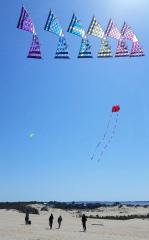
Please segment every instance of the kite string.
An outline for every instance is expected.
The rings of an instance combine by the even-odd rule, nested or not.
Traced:
[[[103,150],[101,152],[99,157],[97,161],[99,162],[101,159],[104,153],[108,148],[109,147],[112,140],[115,134],[118,123],[119,115],[119,113],[117,113],[116,116],[115,121],[113,126],[111,135],[110,136],[107,140],[104,146],[103,145]]]
[[[106,129],[102,138],[97,144],[95,148],[91,157],[91,160],[93,160],[97,151],[97,150],[104,141],[108,133],[108,132],[111,122],[113,115],[112,113],[111,113],[108,118],[108,123],[107,121]]]

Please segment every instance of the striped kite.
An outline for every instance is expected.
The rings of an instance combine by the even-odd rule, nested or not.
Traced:
[[[102,58],[107,57],[105,58],[109,57],[112,57],[112,54],[111,47],[110,47],[108,42],[107,39],[103,38],[101,41],[101,45],[100,50],[98,53],[98,58]]]
[[[62,37],[64,35],[63,32],[63,31],[58,19],[51,10],[50,10],[46,23],[44,29],[45,30],[55,34],[60,37]]]
[[[84,29],[81,23],[80,24],[80,20],[74,15],[76,14],[73,14],[70,24],[67,31],[68,32],[78,36],[82,38],[84,38],[86,34]]]
[[[87,32],[88,34],[96,37],[101,39],[101,44],[100,51],[98,53],[98,58],[108,57],[112,57],[112,53],[111,48],[108,41],[104,31],[101,26],[100,24],[95,17],[94,15],[91,21],[90,25]]]
[[[40,46],[39,41],[37,35],[33,35],[33,37],[30,49],[27,57],[30,58],[34,58],[39,59],[43,58],[41,56]]]
[[[90,24],[89,28],[87,32],[87,34],[97,37],[102,39],[104,36],[104,32],[100,24],[96,19],[94,16],[93,17]]]
[[[116,23],[115,25],[111,19],[110,19],[106,30],[105,33],[106,36],[109,37],[114,38],[118,40],[121,38],[121,33],[116,25]]]
[[[55,58],[59,59],[57,58],[69,59],[68,46],[64,35],[63,30],[60,24],[58,19],[52,11],[50,10],[46,23],[44,30],[48,31],[49,32],[56,34],[59,38],[58,44],[55,56]]]
[[[91,46],[88,39],[87,38],[83,38],[81,44],[80,50],[79,53],[78,58],[92,58],[91,51],[90,52]]]
[[[121,39],[117,41],[119,42],[118,43],[115,55],[115,57],[128,57],[130,55],[128,49],[125,39]]]
[[[57,50],[55,56],[55,58],[65,58],[69,59],[68,46],[66,42],[66,40],[64,36],[61,36],[59,39]]]
[[[18,23],[17,28],[27,31],[32,32],[30,33],[35,34],[35,28],[32,20],[27,11],[24,7],[23,5],[22,7],[20,17]]]
[[[130,55],[130,57],[138,57],[146,55],[144,53],[144,51],[138,39],[130,26],[129,26],[125,21],[124,24],[122,28],[121,33],[124,39],[130,40],[132,43],[132,47]]]
[[[129,53],[127,45],[125,39],[122,35],[121,30],[120,32],[116,24],[114,24],[114,22],[110,19],[106,30],[105,33],[106,36],[109,37],[113,38],[119,41],[118,42],[118,43],[115,55],[115,57],[125,57],[129,56]]]
[[[39,59],[43,58],[41,56],[40,46],[39,42],[35,29],[33,22],[30,16],[27,11],[24,7],[23,5],[21,11],[21,12],[17,27],[19,29],[21,29],[25,31],[31,32],[33,36],[31,46],[27,57],[30,58],[34,58]]]

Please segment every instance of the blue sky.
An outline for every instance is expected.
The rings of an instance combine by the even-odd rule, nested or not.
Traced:
[[[23,3],[33,19],[39,38],[44,59],[39,61],[26,58],[32,38],[31,34],[16,28],[22,5],[22,1],[16,0],[10,1],[6,0],[1,3],[1,17],[2,21],[1,28],[1,53],[0,64],[1,68],[0,89],[0,180],[0,186],[1,190],[0,201],[57,200],[61,201],[84,200],[105,200],[109,201],[124,200],[149,200],[148,184],[149,180],[148,170],[149,166],[148,158],[149,154],[148,142],[149,136],[149,115],[148,108],[149,104],[148,61],[148,52],[149,48],[148,41],[149,4],[148,0],[140,1],[134,0],[130,1],[106,0],[102,1],[96,0],[79,0],[71,1],[65,0],[61,1],[55,0],[24,0]],[[145,51],[146,56],[138,58],[100,59],[96,58],[99,47],[99,39],[89,36],[94,59],[76,59],[82,39],[66,32],[73,13],[74,12],[81,21],[85,29],[87,29],[94,14],[105,30],[110,17],[121,28],[125,20],[133,28]],[[121,108],[117,131],[110,146],[99,163],[95,160],[91,162],[90,157],[98,141],[102,138],[111,108],[115,104],[119,104]],[[57,47],[58,37],[43,30],[50,7],[59,19],[64,31],[69,47],[71,60],[57,60],[53,58]],[[114,53],[117,44],[115,40],[109,40]],[[33,139],[29,138],[29,133],[35,133]]]

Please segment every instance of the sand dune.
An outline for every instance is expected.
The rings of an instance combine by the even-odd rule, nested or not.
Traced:
[[[77,216],[76,211],[64,211],[57,209],[49,209],[49,212],[40,212],[40,215],[29,215],[32,222],[32,226],[26,226],[24,223],[24,219],[25,215],[16,211],[10,210],[11,211],[4,210],[0,210],[0,240],[56,240],[122,240],[149,240],[149,220],[134,219],[125,221],[109,220],[88,219],[87,224],[87,232],[82,232],[81,220]],[[48,222],[49,214],[52,212],[54,216],[54,222],[52,231],[49,229]],[[61,230],[57,229],[57,219],[59,215],[62,215],[63,219]],[[118,209],[106,209],[106,214],[111,215],[111,211],[113,214],[117,213]],[[142,211],[138,209],[137,211],[143,213],[148,210],[142,208]],[[96,210],[91,212],[93,214],[100,213]],[[122,212],[127,209],[121,209]],[[87,211],[87,215],[91,214]],[[102,209],[104,215],[104,209]],[[132,212],[134,213],[133,207]]]

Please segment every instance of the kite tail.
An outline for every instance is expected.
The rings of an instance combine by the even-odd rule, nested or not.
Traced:
[[[111,121],[113,116],[112,112],[109,116],[106,127],[106,129],[102,138],[101,140],[100,138],[100,140],[97,144],[95,148],[91,157],[91,160],[93,160],[95,156],[97,151],[101,144],[103,144],[103,143],[105,140],[108,133],[109,127],[110,129]]]
[[[113,127],[111,133],[104,146],[103,147],[103,148],[97,161],[99,162],[101,159],[106,150],[108,149],[114,136],[115,135],[118,124],[119,117],[119,113],[117,113],[116,116]]]

